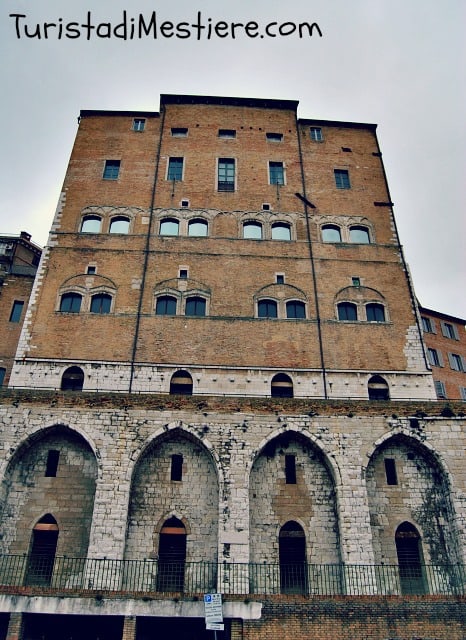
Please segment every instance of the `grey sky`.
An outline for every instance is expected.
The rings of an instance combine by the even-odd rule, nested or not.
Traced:
[[[102,0],[96,2],[45,0],[9,0],[2,3],[0,17],[1,100],[0,105],[0,232],[14,234],[27,229],[37,243],[45,245],[74,138],[80,109],[159,110],[159,93],[180,93],[299,99],[299,117],[378,123],[378,133],[401,239],[419,300],[425,306],[466,318],[464,180],[466,165],[465,113],[466,109],[464,26],[466,22],[466,3],[462,0],[321,0],[198,1]],[[204,20],[238,22],[316,22],[324,35],[299,40],[296,36],[252,39],[242,35],[220,39],[132,39],[58,39],[52,33],[48,40],[16,36],[15,22],[8,14],[23,13],[30,32],[43,22],[83,22],[89,10],[95,23],[121,23],[124,9],[130,18],[156,10],[158,21],[193,22],[199,10]]]

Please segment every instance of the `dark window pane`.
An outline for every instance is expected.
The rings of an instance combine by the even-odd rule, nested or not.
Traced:
[[[205,299],[197,297],[192,298],[188,298],[186,302],[185,315],[190,316],[205,316],[206,310],[206,303]]]
[[[177,303],[176,299],[170,296],[162,296],[157,299],[156,308],[156,315],[176,315],[176,303]]]
[[[272,300],[261,300],[258,304],[258,317],[271,318],[277,318],[277,303]]]
[[[90,309],[91,313],[106,314],[110,313],[112,297],[107,294],[97,294],[92,297],[91,301],[91,305]]]
[[[60,311],[64,312],[77,313],[81,310],[80,309],[82,298],[80,294],[75,293],[71,292],[73,293],[68,293],[63,295],[61,299],[60,306]]]

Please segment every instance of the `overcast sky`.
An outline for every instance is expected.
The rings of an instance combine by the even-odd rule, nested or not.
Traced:
[[[27,229],[38,244],[45,245],[73,143],[80,109],[158,110],[160,93],[174,93],[293,99],[299,100],[298,117],[376,123],[401,240],[421,305],[466,319],[465,270],[466,52],[464,33],[466,6],[465,0],[247,0],[226,1],[108,0],[90,1],[78,0],[2,0],[0,30],[1,99],[0,104],[0,232],[15,234]],[[148,24],[155,9],[159,28],[163,21],[196,23],[198,10],[206,27],[219,22],[258,22],[255,39],[237,31],[237,37],[207,37],[207,27],[198,41],[195,27],[173,29],[172,37],[123,39],[97,37],[95,28],[87,41],[87,29],[67,24],[86,22],[89,11],[91,23],[121,24],[125,9],[129,26],[136,23],[141,13]],[[322,33],[299,39],[297,35],[262,37],[266,24],[273,23],[316,23]],[[27,37],[39,29],[43,37],[43,23],[57,23],[63,30],[61,40],[58,28],[49,27],[49,39]],[[11,18],[8,14],[24,14],[25,18]]]

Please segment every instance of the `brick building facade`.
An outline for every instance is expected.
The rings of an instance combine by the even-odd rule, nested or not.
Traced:
[[[374,125],[297,118],[295,101],[162,95],[160,113],[83,111],[59,203],[23,327],[8,390],[1,397],[1,495],[0,637],[28,639],[60,637],[140,640],[173,636],[181,640],[214,636],[205,629],[202,593],[221,591],[226,628],[217,637],[234,640],[308,636],[326,638],[445,638],[445,616],[449,615],[448,639],[459,640],[464,616],[464,531],[466,526],[463,404],[437,402],[414,293],[398,236]]]

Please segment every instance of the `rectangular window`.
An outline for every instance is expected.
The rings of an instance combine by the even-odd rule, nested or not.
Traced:
[[[175,454],[171,456],[171,481],[182,481],[183,461],[183,456],[179,454]]]
[[[436,394],[438,399],[446,399],[447,397],[444,383],[440,381],[434,381],[434,383]]]
[[[171,136],[174,137],[187,137],[188,133],[188,128],[180,127],[172,127],[171,130]]]
[[[6,375],[6,369],[2,367],[0,369],[0,387],[2,386]]]
[[[279,284],[284,284],[285,282],[285,278],[284,274],[276,274],[276,283]]]
[[[219,158],[218,163],[218,191],[226,191],[231,192],[235,190],[235,160],[231,158]]]
[[[267,141],[276,142],[282,142],[283,140],[283,134],[279,133],[272,132],[268,132],[267,134],[266,132],[266,139]]]
[[[440,360],[439,353],[436,349],[430,348],[428,348],[427,351],[428,359],[431,366],[441,366]]]
[[[183,157],[170,157],[169,159],[167,175],[167,180],[182,181],[183,177],[183,161],[184,161]]]
[[[422,322],[423,331],[427,333],[435,333],[435,326],[433,320],[430,318],[422,316],[421,318]]]
[[[441,322],[442,332],[443,336],[451,339],[458,340],[459,340],[459,336],[456,328],[453,324],[445,322]]]
[[[320,127],[310,127],[310,134],[311,140],[320,142],[323,141],[323,137],[322,130]]]
[[[56,477],[57,473],[59,460],[60,452],[59,450],[49,450],[48,453],[47,460],[46,464],[45,477]]]
[[[108,180],[117,180],[119,176],[120,166],[120,160],[106,160],[105,165],[103,176],[103,179]]]
[[[395,459],[389,458],[384,459],[386,479],[387,485],[397,485],[398,483],[397,476]]]
[[[460,387],[461,400],[466,401],[466,387]]]
[[[218,133],[218,137],[220,138],[227,139],[232,139],[236,138],[236,130],[230,129],[219,129]]]
[[[295,455],[291,455],[287,454],[285,457],[285,476],[286,484],[296,484],[296,459]]]
[[[337,189],[350,189],[350,185],[349,174],[348,170],[336,169],[334,171],[335,182]]]
[[[273,184],[284,185],[284,166],[282,162],[269,161],[269,183],[273,185]]]
[[[136,131],[140,132],[144,131],[145,127],[146,120],[144,119],[135,118],[133,121],[133,130]]]
[[[12,322],[16,323],[20,322],[21,317],[23,308],[24,306],[24,302],[22,301],[16,301],[16,299],[13,303],[12,309],[10,315],[9,321]]]
[[[456,371],[463,372],[466,370],[465,365],[463,359],[460,355],[452,353],[449,353],[448,356],[451,368],[452,369]]]

